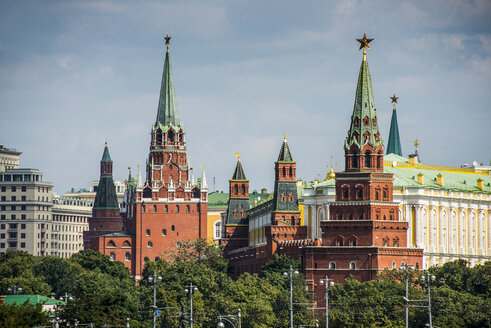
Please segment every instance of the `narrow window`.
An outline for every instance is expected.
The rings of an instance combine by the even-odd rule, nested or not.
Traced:
[[[179,205],[176,205],[176,213],[179,213]]]
[[[113,262],[114,260],[115,262],[116,256],[114,252],[111,252],[110,254],[110,258]]]
[[[152,248],[153,247],[153,243],[150,241],[148,241],[147,244],[147,248]]]
[[[143,204],[141,207],[141,213],[145,213],[145,207]]]
[[[166,236],[166,229],[163,229],[162,232],[162,236]]]
[[[330,262],[329,265],[329,269],[332,270],[336,269],[336,265],[335,262]]]
[[[366,152],[365,155],[365,166],[366,168],[370,168],[371,166],[371,157],[370,152]]]
[[[150,229],[146,229],[146,236],[150,236]]]
[[[153,205],[153,213],[156,213],[157,211],[157,206],[155,205]]]
[[[351,263],[350,261],[350,270],[355,270],[356,268],[356,264],[353,260]]]
[[[293,170],[291,166],[289,169],[289,173],[290,177],[293,177]]]
[[[190,205],[186,205],[186,213],[189,213],[190,211]]]
[[[238,187],[236,184],[234,187],[234,193],[237,194],[238,194]]]
[[[126,252],[125,255],[125,261],[131,261],[131,253],[130,252]]]
[[[165,205],[164,208],[164,213],[168,213],[168,205]]]
[[[241,188],[241,193],[244,194],[246,193],[245,189],[245,185],[242,185]]]
[[[175,229],[175,226],[173,225],[172,224],[171,229],[174,233]]]

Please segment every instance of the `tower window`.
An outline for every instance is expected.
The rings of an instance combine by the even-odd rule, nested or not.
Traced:
[[[352,158],[352,167],[354,168],[358,168],[358,158],[357,154],[354,154]]]
[[[348,188],[344,188],[343,191],[343,199],[348,199],[348,197],[349,193]]]
[[[147,248],[152,248],[153,246],[153,245],[152,241],[148,241],[147,244]]]
[[[293,177],[293,170],[291,166],[289,169],[289,173],[290,177]]]
[[[186,213],[189,213],[190,211],[190,205],[186,205]]]
[[[245,210],[242,210],[241,214],[243,219],[244,218],[246,217],[246,213]]]
[[[284,201],[282,202],[286,201],[286,197],[285,193],[282,193],[281,196],[281,201]]]
[[[175,229],[175,226],[173,225],[172,224],[171,229],[174,233]]]
[[[162,232],[162,236],[166,236],[166,229],[163,229]]]
[[[125,255],[125,261],[131,261],[131,253],[130,252],[126,252]]]
[[[350,270],[355,270],[356,268],[356,263],[353,261],[351,261],[349,266]]]
[[[245,194],[246,193],[245,189],[245,185],[243,185],[242,184],[241,189],[242,194]]]
[[[282,174],[284,178],[286,175],[286,169],[284,166],[282,169]]]
[[[164,208],[164,213],[168,213],[168,205],[165,205]]]
[[[176,205],[176,213],[179,213],[179,205]]]
[[[234,212],[234,218],[238,218],[238,212],[236,209]]]
[[[234,185],[234,193],[237,194],[238,194],[238,186],[236,185]]]
[[[366,152],[365,155],[365,167],[370,168],[371,166],[371,156],[370,152]]]
[[[329,269],[332,270],[336,269],[336,265],[335,262],[330,262],[329,265]]]
[[[150,236],[150,229],[146,229],[146,236]]]
[[[141,208],[141,213],[145,213],[145,205],[142,205]]]
[[[157,211],[157,206],[155,205],[153,205],[153,213],[156,213]]]
[[[358,189],[357,195],[358,193],[358,199],[363,199],[363,189],[359,188],[361,189]]]
[[[171,130],[169,130],[168,133],[168,141],[170,142],[174,142],[174,132]]]

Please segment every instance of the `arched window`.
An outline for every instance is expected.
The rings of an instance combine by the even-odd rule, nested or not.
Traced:
[[[392,263],[392,269],[396,269],[396,263],[394,260]]]
[[[113,262],[114,261],[116,260],[116,256],[115,252],[110,252],[110,258]]]
[[[179,205],[176,205],[176,213],[179,213]]]
[[[157,144],[161,144],[162,142],[162,133],[160,129],[158,129],[156,135],[156,142]]]
[[[346,187],[344,188],[343,189],[343,199],[348,199],[349,193],[349,191],[347,187]]]
[[[359,220],[363,220],[363,212],[360,212],[359,216]]]
[[[142,205],[141,208],[141,213],[145,213],[145,205]]]
[[[375,199],[378,200],[379,200],[380,196],[380,190],[378,187],[375,191]]]
[[[356,239],[352,239],[350,242],[350,246],[356,246]]]
[[[396,237],[393,241],[394,248],[395,247],[399,247],[399,241]]]
[[[166,236],[166,229],[163,229],[162,232],[162,236]]]
[[[294,197],[293,193],[290,193],[289,196],[289,201],[293,202],[294,201]]]
[[[285,193],[282,193],[281,196],[281,201],[284,201],[282,202],[286,201],[286,197]]]
[[[238,186],[236,185],[234,185],[234,193],[237,194],[238,194]]]
[[[359,188],[357,192],[358,198],[359,199],[361,199],[359,200],[363,199],[363,189],[361,188]]]
[[[147,248],[152,248],[153,246],[153,245],[152,241],[148,241],[147,244]]]
[[[150,236],[150,229],[146,229],[146,236]]]
[[[238,218],[238,212],[236,209],[234,212],[234,218]]]
[[[282,176],[285,177],[286,175],[286,169],[284,166],[282,169]]]
[[[384,200],[388,200],[388,188],[384,188],[383,191],[383,198]]]
[[[355,270],[356,268],[356,263],[353,261],[351,261],[349,266],[350,270]]]
[[[157,211],[157,206],[155,205],[153,205],[153,213],[156,213]]]
[[[365,166],[366,168],[370,168],[371,166],[371,156],[370,152],[367,151],[365,154]]]
[[[342,246],[342,240],[340,239],[339,238],[336,242],[337,246]]]
[[[169,130],[168,133],[168,141],[170,142],[174,142],[174,132],[171,130]]]
[[[246,193],[246,190],[245,185],[241,185],[241,193],[244,194]]]
[[[171,229],[174,233],[175,229],[175,226],[173,225],[172,224]]]
[[[131,261],[131,253],[129,252],[125,252],[125,261]]]
[[[295,225],[295,217],[293,216],[291,216],[291,225]]]
[[[186,205],[186,213],[189,213],[190,211],[190,205]]]
[[[336,265],[335,262],[330,262],[329,265],[329,269],[332,270],[336,269]]]
[[[241,213],[241,217],[244,218],[246,217],[246,213],[245,210],[242,210]]]
[[[352,161],[352,167],[354,168],[358,168],[358,158],[357,154],[353,154]]]
[[[164,208],[164,213],[168,213],[168,205],[165,205]]]
[[[293,170],[291,166],[289,169],[289,176],[292,177],[293,175]]]
[[[127,240],[123,242],[122,248],[127,248],[131,247],[131,243],[130,245],[129,240],[128,242]]]

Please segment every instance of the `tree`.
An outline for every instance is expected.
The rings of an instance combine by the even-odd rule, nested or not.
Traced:
[[[36,306],[29,305],[27,302],[25,304],[19,305],[7,305],[0,303],[0,327],[30,327],[38,325],[41,326],[49,324],[48,318],[46,314],[42,311],[42,305],[39,304]]]

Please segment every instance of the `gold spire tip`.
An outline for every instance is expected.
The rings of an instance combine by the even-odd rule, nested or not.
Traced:
[[[199,167],[203,168],[206,166],[202,165]]]
[[[234,156],[238,157],[238,161],[240,161],[240,154],[239,153],[235,153]]]
[[[414,141],[415,150],[417,151],[418,150],[419,142],[417,139]]]
[[[288,141],[286,139],[286,133],[283,133],[284,141],[284,142]]]
[[[137,168],[141,167],[139,166],[141,165],[137,165]]]

